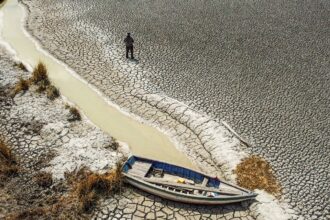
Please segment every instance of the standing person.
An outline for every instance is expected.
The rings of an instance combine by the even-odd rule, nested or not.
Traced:
[[[126,46],[126,58],[128,58],[128,54],[130,51],[131,55],[131,59],[134,59],[133,52],[133,45],[134,41],[132,37],[131,38],[130,33],[127,33],[127,35],[125,39],[124,38],[124,42]]]

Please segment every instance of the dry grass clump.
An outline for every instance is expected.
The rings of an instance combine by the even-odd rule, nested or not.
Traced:
[[[42,63],[40,61],[34,69],[32,73],[32,75],[31,79],[30,79],[33,84],[39,84],[40,82],[44,82],[49,84],[48,74],[47,71],[46,66]]]
[[[22,70],[26,72],[28,71],[26,67],[22,62],[17,62],[19,63],[15,63],[14,66],[17,67]]]
[[[97,204],[98,200],[102,197],[110,196],[121,191],[123,181],[121,171],[122,163],[118,163],[117,168],[103,174],[95,173],[83,167],[83,168],[70,172],[65,172],[66,184],[63,182],[59,185],[54,185],[55,192],[60,193],[45,200],[42,206],[38,206],[24,210],[20,212],[13,213],[7,216],[7,219],[12,219],[16,220],[21,219],[89,219],[89,214],[93,211]],[[64,195],[61,195],[62,193],[61,186],[70,191]]]
[[[48,86],[46,91],[47,95],[47,97],[51,100],[53,100],[57,98],[58,96],[59,98],[59,91],[55,86],[51,85],[49,86]]]
[[[17,164],[16,159],[11,150],[5,141],[0,137],[0,179],[1,181],[7,178],[8,177],[16,176],[18,173],[18,169],[19,171]]]
[[[281,187],[274,175],[271,167],[269,163],[259,156],[254,155],[244,159],[240,164],[239,164],[234,172],[237,176],[237,181],[238,185],[251,190],[258,189],[262,189],[274,195],[278,196],[281,191]]]
[[[123,184],[123,177],[121,171],[121,164],[117,164],[117,168],[106,173],[102,174],[92,172],[85,168],[80,169],[75,175],[70,174],[66,174],[66,176],[73,187],[72,193],[73,197],[78,199],[78,206],[79,210],[83,213],[91,213],[95,207],[98,201],[101,196],[108,196],[120,192]]]
[[[52,174],[47,172],[39,172],[38,174],[34,176],[34,179],[37,184],[42,187],[46,188],[50,187],[53,183]]]
[[[118,150],[118,149],[120,146],[118,142],[114,137],[112,141],[112,142],[109,146],[110,148],[114,150]]]
[[[13,90],[13,96],[14,96],[20,92],[25,91],[29,89],[30,84],[36,85],[37,87],[36,91],[40,93],[46,91],[47,97],[51,100],[53,100],[59,97],[59,91],[55,86],[51,85],[50,81],[49,80],[46,67],[43,63],[39,62],[32,72],[32,76],[28,79],[30,80],[25,80],[21,78],[19,80],[16,84]],[[15,64],[15,66],[17,66],[22,69],[24,68],[26,70],[24,64],[20,63],[19,64]]]
[[[50,84],[46,81],[39,81],[41,82],[37,84],[37,89],[35,90],[39,93],[42,93],[46,91],[49,85]]]
[[[11,150],[5,141],[1,138],[0,139],[0,154],[4,159],[10,163],[16,163],[16,160]]]
[[[18,82],[16,83],[14,88],[13,91],[13,96],[17,95],[19,92],[24,91],[24,92],[28,90],[29,88],[29,81],[24,79],[21,77],[20,77]]]
[[[34,69],[32,73],[32,75],[30,79],[31,83],[38,86],[37,91],[37,92],[41,93],[45,91],[47,91],[46,90],[50,84],[46,67],[43,63],[39,62],[37,66]]]
[[[69,116],[68,121],[77,121],[81,120],[81,116],[79,110],[75,107],[69,107],[70,117]]]

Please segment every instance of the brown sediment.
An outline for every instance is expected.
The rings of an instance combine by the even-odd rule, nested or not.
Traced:
[[[236,180],[238,185],[251,190],[261,189],[276,196],[279,196],[281,192],[281,186],[277,180],[273,172],[271,165],[264,159],[255,155],[249,157],[242,160],[237,166],[234,172],[237,176]]]

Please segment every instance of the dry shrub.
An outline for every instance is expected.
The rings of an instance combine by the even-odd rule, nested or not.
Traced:
[[[77,121],[81,120],[81,116],[78,109],[75,107],[71,107],[69,108],[70,116],[68,119],[68,121]]]
[[[244,159],[240,164],[239,164],[234,172],[238,175],[236,180],[238,185],[251,190],[258,189],[262,189],[274,195],[279,195],[281,191],[281,187],[274,175],[271,167],[269,163],[259,156],[254,155]]]
[[[15,164],[4,163],[0,163],[0,180],[5,180],[9,177],[14,177],[18,175],[19,169],[17,165]]]
[[[77,184],[76,192],[79,200],[79,206],[81,211],[86,213],[90,213],[96,205],[99,197],[103,195],[111,195],[118,192],[121,188],[122,181],[121,180],[121,176],[118,176],[115,171],[111,171],[111,172],[103,174],[89,173],[86,175],[86,179],[81,182]]]
[[[47,172],[39,172],[34,178],[36,183],[40,186],[46,188],[50,187],[53,183],[52,174]]]
[[[44,92],[50,84],[46,67],[43,63],[39,62],[37,66],[34,69],[32,73],[32,75],[30,79],[31,83],[38,86],[37,91],[38,92]]]
[[[0,139],[0,153],[1,155],[7,162],[12,163],[16,163],[16,161],[15,157],[12,152],[11,150],[5,141],[1,138]]]
[[[39,93],[42,93],[47,90],[48,86],[50,85],[49,81],[39,81],[41,82],[37,83],[37,87],[38,86],[36,91]]]
[[[27,91],[29,88],[29,81],[24,79],[21,77],[20,77],[18,82],[16,83],[14,88],[13,91],[13,96],[17,95],[19,92],[23,91]]]
[[[25,65],[21,62],[17,63],[15,63],[14,66],[17,67],[22,70],[27,72],[28,71]]]
[[[65,174],[68,181],[73,187],[72,194],[73,198],[78,198],[79,210],[83,213],[91,213],[95,207],[99,198],[102,196],[107,196],[112,195],[121,191],[122,186],[123,182],[123,177],[121,171],[121,164],[117,164],[117,168],[103,174],[95,173],[85,168],[80,169],[77,173],[73,174]]]
[[[45,91],[47,92],[47,96],[50,100],[54,100],[55,98],[59,97],[59,91],[55,86],[51,85],[47,74],[47,70],[44,64],[42,63],[37,63],[39,64],[35,67],[29,80],[25,80],[21,77],[19,80],[16,84],[13,90],[13,96],[22,91],[25,91],[29,89],[29,85],[32,84],[37,86],[37,87],[36,91],[40,93],[44,92]],[[21,64],[14,64],[20,67],[21,65],[25,66],[24,65],[20,63]]]
[[[117,168],[103,174],[95,173],[84,167],[81,168],[72,172],[65,172],[65,176],[67,184],[70,188],[70,191],[61,197],[60,195],[50,198],[50,201],[44,201],[43,206],[25,210],[18,213],[11,214],[7,219],[75,219],[89,219],[89,214],[93,211],[101,197],[110,196],[121,191],[123,181],[121,171],[122,163],[118,163]]]
[[[43,63],[39,62],[37,66],[34,69],[32,73],[31,81],[33,84],[37,84],[41,82],[48,82],[49,84],[49,81],[46,67]]]
[[[0,137],[0,180],[3,180],[7,178],[8,177],[16,176],[18,173],[18,169],[19,171],[17,164],[16,159],[11,150],[4,140]]]
[[[117,140],[113,138],[113,140],[111,144],[110,143],[110,148],[112,148],[114,150],[118,150],[118,149],[120,146]]]
[[[50,100],[53,100],[57,98],[58,96],[59,98],[59,91],[55,86],[51,85],[47,87],[47,92],[46,90],[47,96]]]

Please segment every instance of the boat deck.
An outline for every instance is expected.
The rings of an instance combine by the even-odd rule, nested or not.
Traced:
[[[140,161],[136,161],[132,166],[132,168],[128,170],[128,174],[130,174],[134,176],[143,177],[145,177],[149,171],[152,165],[151,163],[142,162]]]

